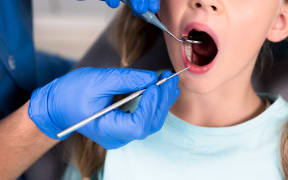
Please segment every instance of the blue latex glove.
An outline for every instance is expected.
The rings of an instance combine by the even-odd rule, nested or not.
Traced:
[[[71,72],[64,76],[51,82],[45,86],[34,91],[31,98],[28,111],[30,117],[41,131],[51,138],[59,139],[56,134],[112,104],[113,95],[130,93],[148,87],[148,89],[144,92],[137,109],[132,113],[125,113],[120,109],[116,109],[100,117],[77,130],[80,133],[107,149],[118,148],[136,139],[142,139],[157,131],[162,127],[168,111],[179,95],[179,90],[177,87],[178,77],[172,78],[159,87],[153,84],[159,79],[155,72],[122,68],[110,68],[106,69],[88,68],[82,68]],[[161,78],[170,76],[172,72],[165,72]]]
[[[147,12],[149,10],[154,13],[158,12],[160,7],[160,5],[159,0],[129,0],[130,4],[131,9],[132,7],[133,12],[140,14]],[[119,6],[120,2],[120,0],[105,0],[106,4],[112,8],[117,8]]]

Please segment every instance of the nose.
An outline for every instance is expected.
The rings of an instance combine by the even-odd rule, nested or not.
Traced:
[[[222,3],[217,0],[191,0],[190,2],[190,6],[195,9],[201,9],[201,8],[205,10],[214,14],[220,14],[222,13],[224,8]]]

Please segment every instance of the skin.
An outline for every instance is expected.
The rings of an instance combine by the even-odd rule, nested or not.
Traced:
[[[195,22],[204,24],[210,27],[216,35],[219,43],[218,48],[219,52],[214,67],[204,74],[197,75],[187,71],[179,75],[179,86],[181,93],[177,101],[172,108],[171,112],[183,120],[195,125],[214,127],[230,126],[244,122],[258,115],[265,110],[265,105],[253,89],[250,79],[262,44],[267,39],[273,42],[278,42],[286,38],[288,34],[288,5],[282,0],[246,0],[242,1],[234,0],[183,0],[179,1],[171,0],[162,0],[158,15],[161,20],[167,27],[171,31],[180,38],[186,25]],[[178,71],[184,68],[181,50],[181,44],[177,42],[168,35],[164,34],[170,58],[175,70]],[[201,4],[201,8],[196,6],[197,2]],[[216,6],[217,10],[213,10],[212,6]]]
[[[59,141],[54,140],[45,135],[37,128],[33,122],[29,117],[27,112],[28,108],[28,102],[16,111],[4,119],[0,121],[0,139],[1,143],[0,154],[0,169],[1,179],[5,180],[9,180],[16,179],[29,167],[46,152],[58,143]]]

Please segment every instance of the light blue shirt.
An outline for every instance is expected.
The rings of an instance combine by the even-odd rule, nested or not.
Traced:
[[[169,113],[162,129],[158,132],[148,137],[144,140],[134,141],[123,147],[115,150],[109,150],[107,153],[104,167],[103,180],[169,180],[183,179],[204,180],[209,180],[213,179],[220,180],[254,180],[258,179],[265,180],[272,180],[283,179],[281,171],[281,166],[279,152],[280,138],[284,123],[288,120],[288,103],[280,96],[271,106],[258,116],[244,123],[229,127],[213,128],[203,127],[192,125],[178,118],[171,113]]]

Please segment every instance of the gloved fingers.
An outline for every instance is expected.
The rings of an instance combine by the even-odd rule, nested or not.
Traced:
[[[151,127],[151,122],[154,118],[154,116],[156,109],[157,103],[153,103],[159,101],[160,93],[160,88],[155,85],[150,87],[144,92],[142,97],[136,110],[132,113],[125,113],[119,108],[114,110],[107,113],[90,123],[85,126],[85,129],[89,128],[91,132],[92,131],[96,132],[101,137],[110,137],[115,139],[128,140],[142,139],[149,135]],[[79,128],[79,132],[83,131]]]
[[[113,140],[111,141],[106,143],[102,145],[101,145],[104,149],[108,150],[112,149],[116,149],[126,145],[130,142],[132,141],[130,141],[126,140],[128,141]]]
[[[105,84],[105,90],[109,95],[112,94],[125,94],[140,90],[145,88],[155,83],[157,83],[156,82],[158,78],[157,73],[156,73],[152,71],[143,70],[128,68],[110,68],[108,73],[104,74],[105,76],[105,81],[110,82]]]
[[[96,141],[92,140],[101,146],[105,149],[107,150],[114,149],[124,146],[130,142],[132,141],[130,140],[124,140],[108,136],[104,138],[102,136],[101,139],[97,140],[95,139]],[[90,139],[92,138],[90,137],[86,136]]]
[[[104,133],[94,133],[96,132],[100,132],[95,127],[91,127],[88,132],[87,128],[81,128],[81,131],[80,128],[78,132],[90,139],[101,146],[106,149],[113,149],[121,147],[129,143],[131,141],[129,140],[124,140],[120,139],[110,136],[107,134],[106,133],[104,137],[103,134]]]
[[[103,96],[119,94],[125,94],[140,90],[149,86],[157,81],[158,77],[157,73],[152,71],[144,70],[129,68],[89,68],[80,68],[75,70],[60,78],[61,79],[65,79],[65,86],[69,82],[71,83],[71,86],[66,86],[64,88],[76,89],[79,88],[79,84],[82,84],[81,89],[89,91],[90,95],[97,94],[97,96],[101,95]]]
[[[160,91],[161,97],[160,95],[159,105],[156,112],[155,119],[152,124],[152,129],[151,133],[153,133],[161,129],[163,125],[166,118],[167,114],[169,110],[177,99],[180,93],[180,91],[177,86],[178,84],[178,76],[176,76],[171,79],[167,80],[164,84],[160,85]],[[162,78],[160,79],[166,78],[172,75],[172,73],[170,72],[164,72],[160,77]]]
[[[137,108],[134,112],[131,117],[131,120],[135,123],[137,128],[133,130],[132,135],[133,139],[143,139],[150,135],[151,130],[152,126],[152,121],[154,121],[155,117],[155,113],[157,109],[160,96],[160,89],[158,86],[154,85],[150,87],[143,93]]]
[[[149,0],[130,0],[130,4],[132,8],[136,13],[141,14],[142,14],[148,11],[149,4]]]
[[[120,0],[105,0],[106,4],[112,8],[117,8],[119,5],[120,4]]]
[[[138,17],[140,17],[140,14],[135,11],[136,10],[131,9],[131,14],[132,12],[133,16]]]
[[[168,106],[168,109],[166,105],[166,107],[162,107],[165,105],[161,104],[158,112],[157,113],[157,121],[154,122],[154,124],[152,124],[152,128],[150,129],[152,129],[151,133],[154,133],[160,130],[163,126],[166,119],[168,113],[170,109]],[[180,95],[180,90],[177,89],[175,93],[176,95],[175,97],[178,97],[179,93]],[[175,99],[174,103],[175,102],[177,98],[176,98]],[[161,109],[165,109],[163,110],[161,112]]]
[[[159,0],[149,0],[149,8],[148,8],[151,12],[156,13],[158,12],[160,8],[160,4]]]
[[[120,116],[124,114],[120,109],[116,109],[116,110],[110,112],[90,122],[84,126],[78,129],[77,132],[87,137],[103,147],[103,148],[108,149],[112,149],[123,146],[132,141],[125,138],[122,138],[123,134],[123,130],[125,130],[127,123],[125,125],[125,119]]]
[[[180,92],[180,88],[179,90],[178,85],[179,78],[178,76],[174,76],[174,77],[166,81],[164,84],[160,85],[161,93],[162,91],[162,96],[167,97],[168,101],[169,109],[171,108],[174,103],[177,99]],[[165,71],[160,75],[160,79],[162,79],[170,77],[170,76],[174,74],[170,71]]]
[[[135,128],[130,126],[134,126],[134,124],[129,121],[129,118],[120,108],[113,110],[102,116],[94,121],[93,127],[98,128],[94,131],[97,131],[100,136],[105,137],[111,137],[115,139],[124,139],[128,140],[130,128]]]

